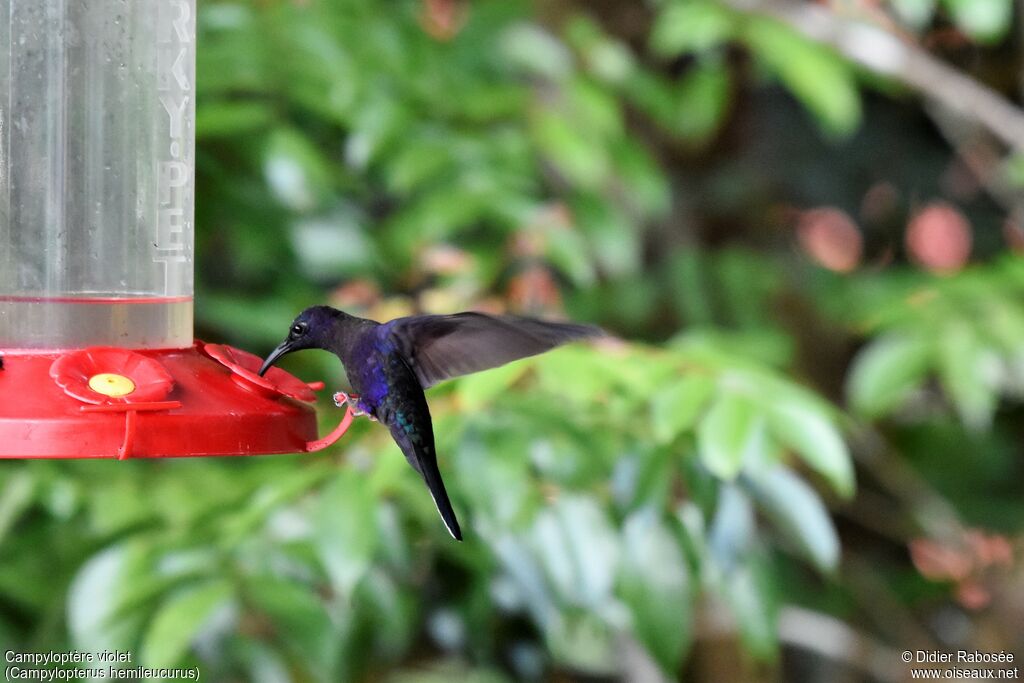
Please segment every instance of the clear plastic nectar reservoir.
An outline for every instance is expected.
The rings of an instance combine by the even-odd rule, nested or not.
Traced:
[[[62,349],[101,345],[141,348],[183,348],[192,344],[195,0],[0,0],[0,349]]]

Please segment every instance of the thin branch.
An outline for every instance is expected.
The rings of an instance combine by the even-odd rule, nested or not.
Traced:
[[[820,6],[781,0],[721,0],[727,5],[737,10],[762,14],[783,22],[814,41],[828,45],[853,62],[873,72],[895,79],[958,114],[982,125],[1012,150],[1024,152],[1024,112],[997,92],[918,47],[875,25],[842,17]]]
[[[789,604],[782,609],[779,618],[779,638],[784,643],[813,652],[829,660],[840,662],[856,670],[868,673],[874,678],[883,681],[900,681],[906,674],[905,666],[901,665],[900,655],[898,651],[857,630],[833,616]]]
[[[778,638],[782,645],[810,652],[828,661],[846,666],[855,671],[869,674],[873,679],[894,683],[904,679],[905,667],[901,664],[900,651],[832,615],[791,604],[781,606],[778,621]],[[731,638],[739,634],[735,616],[727,609],[723,609],[714,601],[707,601],[699,613],[696,638],[705,642],[700,649],[705,651],[707,642],[726,637]]]
[[[977,180],[986,193],[998,204],[1014,217],[1019,217],[1024,206],[1024,198],[1021,191],[1011,185],[1001,171],[1002,159],[998,143],[989,136],[981,134],[977,127],[967,131],[946,109],[939,107],[931,107],[929,113],[938,130],[954,149],[959,159],[967,169]]]
[[[906,509],[923,534],[952,544],[961,538],[966,527],[953,504],[949,501],[924,478],[891,446],[880,432],[870,427],[865,427],[854,432],[852,452],[857,464],[872,475],[881,486],[901,503],[901,508]]]

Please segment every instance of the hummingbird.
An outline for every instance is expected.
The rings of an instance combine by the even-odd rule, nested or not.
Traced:
[[[568,342],[605,335],[599,327],[585,324],[546,321],[528,317],[465,312],[447,315],[421,315],[399,318],[383,323],[358,317],[322,304],[305,309],[293,320],[286,339],[266,357],[258,374],[263,375],[281,356],[304,349],[323,349],[339,357],[352,388],[352,394],[335,393],[335,403],[347,402],[356,415],[365,415],[385,425],[411,466],[421,475],[451,536],[461,542],[462,534],[438,467],[431,418],[424,391],[441,381],[495,367],[544,352]]]

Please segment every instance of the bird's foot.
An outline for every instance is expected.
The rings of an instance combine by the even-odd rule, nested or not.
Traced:
[[[378,421],[361,401],[359,396],[355,394],[347,394],[344,392],[336,392],[332,397],[335,404],[339,408],[347,406],[351,409],[353,416],[366,416],[372,421]]]

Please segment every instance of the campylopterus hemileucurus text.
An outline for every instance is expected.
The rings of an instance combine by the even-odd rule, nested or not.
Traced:
[[[411,466],[421,474],[452,537],[462,540],[459,524],[448,497],[438,467],[431,419],[424,390],[443,380],[503,365],[514,360],[538,354],[567,342],[602,335],[600,328],[584,324],[551,322],[511,315],[495,316],[472,312],[449,315],[425,315],[400,318],[384,323],[356,317],[327,306],[314,306],[303,311],[293,322],[287,338],[266,358],[260,370],[261,376],[280,356],[303,349],[322,349],[336,354],[343,364],[354,394],[348,398],[356,413],[364,413],[386,425]]]

